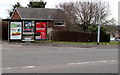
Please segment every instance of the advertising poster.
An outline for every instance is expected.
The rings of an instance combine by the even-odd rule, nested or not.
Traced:
[[[30,21],[26,21],[25,23],[24,21],[23,30],[23,34],[22,41],[34,41],[34,23],[33,23]]]
[[[23,31],[27,32],[31,32],[32,26],[32,22],[25,22],[25,30]]]
[[[11,22],[10,25],[10,39],[13,40],[20,40],[21,38],[22,29],[21,31],[22,28],[22,22]]]
[[[36,22],[36,36],[35,37],[37,40],[42,39],[46,39],[46,29],[47,23],[45,22]]]

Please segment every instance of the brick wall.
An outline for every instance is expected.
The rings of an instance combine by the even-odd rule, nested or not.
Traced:
[[[54,26],[54,21],[48,21],[48,28],[53,28],[53,30],[65,30],[65,26]]]
[[[12,16],[11,19],[21,19],[17,11],[15,9],[15,11]]]

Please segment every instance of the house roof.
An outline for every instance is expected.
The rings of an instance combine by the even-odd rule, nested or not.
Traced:
[[[63,11],[60,9],[55,9],[41,8],[16,8],[16,9],[19,14],[22,20],[23,19],[34,19],[47,20],[63,20],[65,17],[64,11]]]

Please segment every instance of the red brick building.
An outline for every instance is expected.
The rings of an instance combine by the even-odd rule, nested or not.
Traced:
[[[42,20],[47,21],[47,26],[48,28],[52,28],[54,30],[65,30],[65,25],[64,18],[65,20],[65,15],[63,11],[59,9],[55,9],[41,8],[16,8],[11,17],[11,19],[15,19],[18,20],[16,19],[30,20]]]
[[[33,41],[38,39],[38,40],[42,39],[46,39],[50,40],[51,39],[51,35],[52,31],[56,30],[60,31],[63,30],[61,31],[65,30],[65,14],[63,10],[57,9],[40,8],[39,8],[16,8],[13,13],[10,19],[7,19],[8,24],[8,28],[7,28],[9,33],[8,34],[8,39],[11,40],[20,40],[24,41],[29,40],[27,41],[32,40],[33,40]],[[44,28],[40,28],[41,26],[45,26]]]

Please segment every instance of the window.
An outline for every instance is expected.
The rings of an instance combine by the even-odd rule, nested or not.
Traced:
[[[54,22],[54,25],[57,26],[64,26],[65,24],[65,22],[64,21],[60,21],[58,22]]]

